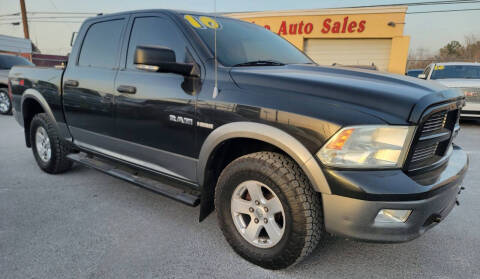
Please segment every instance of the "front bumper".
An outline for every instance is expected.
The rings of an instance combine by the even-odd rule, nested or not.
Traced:
[[[467,101],[465,106],[463,107],[461,111],[461,115],[460,115],[462,119],[466,119],[470,118],[475,119],[479,119],[480,117],[480,103],[469,102]]]
[[[360,240],[379,242],[402,242],[411,240],[418,237],[437,224],[447,216],[455,205],[468,164],[468,155],[456,145],[448,162],[444,167],[430,173],[409,177],[400,170],[388,171],[382,175],[371,171],[330,171],[326,178],[334,184],[344,184],[345,188],[351,189],[353,194],[348,196],[336,194],[322,194],[324,213],[324,219],[326,230],[330,233]],[[384,223],[376,222],[375,218],[381,209],[396,209],[413,210],[411,214],[405,223]],[[409,189],[408,193],[403,193],[397,188],[397,193],[391,193],[392,185],[401,187],[403,189]],[[370,194],[364,192],[370,189],[376,189],[376,193]],[[360,183],[370,183],[368,185]]]

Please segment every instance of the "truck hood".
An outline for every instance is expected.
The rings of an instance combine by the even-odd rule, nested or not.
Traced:
[[[232,68],[230,74],[239,87],[249,90],[274,90],[278,92],[292,92],[314,96],[336,103],[345,104],[356,109],[382,119],[389,123],[398,123],[402,120],[416,123],[425,109],[432,104],[457,99],[463,96],[456,90],[451,90],[438,83],[427,82],[421,79],[367,70],[336,67],[328,67],[312,65],[287,65],[285,66],[241,67]]]
[[[438,80],[433,80],[447,87],[452,88],[480,88],[480,79],[436,79]]]

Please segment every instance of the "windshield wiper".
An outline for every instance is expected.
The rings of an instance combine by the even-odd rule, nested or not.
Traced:
[[[286,64],[277,61],[271,60],[255,60],[257,61],[252,61],[241,63],[234,65],[233,66],[233,67],[252,66],[282,66]]]

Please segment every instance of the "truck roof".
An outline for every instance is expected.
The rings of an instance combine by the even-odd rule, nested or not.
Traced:
[[[181,14],[186,14],[205,15],[214,16],[216,15],[214,13],[208,13],[193,11],[182,10],[160,9],[145,9],[141,10],[136,10],[113,13],[104,14],[93,17],[86,19],[86,21],[96,21],[103,18],[108,18],[113,16],[126,15],[142,13],[151,13],[160,12],[178,15]],[[216,16],[219,17],[225,17],[218,13],[217,12]]]
[[[437,65],[441,65],[446,66],[451,65],[449,66],[454,65],[467,65],[476,66],[480,66],[480,63],[476,62],[442,62],[440,63],[434,63]]]

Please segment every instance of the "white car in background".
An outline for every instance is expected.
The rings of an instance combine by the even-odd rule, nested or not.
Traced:
[[[463,91],[466,98],[466,106],[462,109],[461,116],[463,118],[476,118],[480,119],[480,63],[449,62],[447,63],[433,63],[427,66],[422,74],[418,75],[418,78],[429,80],[433,80],[451,88],[457,88]]]

